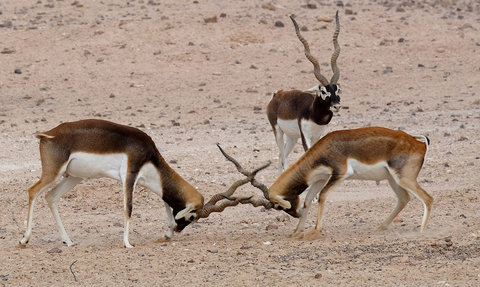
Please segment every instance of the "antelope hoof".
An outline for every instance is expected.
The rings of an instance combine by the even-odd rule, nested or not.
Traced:
[[[19,242],[19,244],[22,245],[26,245],[29,241],[29,237],[26,237],[24,234],[22,238]]]
[[[63,240],[63,242],[62,240],[63,244],[68,245],[66,246],[71,247],[73,244],[74,243],[70,240]]]
[[[381,224],[378,228],[378,230],[383,231],[383,230],[387,230],[387,226],[386,226],[382,224],[382,226]]]
[[[133,248],[134,246],[135,245],[131,245],[129,242],[125,242],[124,245],[125,248]]]

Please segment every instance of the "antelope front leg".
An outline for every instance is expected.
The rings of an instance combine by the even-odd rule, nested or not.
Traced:
[[[303,238],[303,233],[306,220],[309,210],[312,204],[313,199],[321,186],[322,188],[325,182],[321,180],[314,183],[310,186],[308,187],[307,191],[307,195],[306,195],[303,208],[302,208],[297,212],[301,214],[299,221],[295,230],[293,234],[292,233],[292,237],[299,238],[299,239]]]
[[[170,239],[173,237],[175,226],[176,226],[175,221],[171,207],[165,202],[164,203],[164,204],[168,220],[168,228],[169,228],[168,232],[164,235],[165,239],[169,240]]]

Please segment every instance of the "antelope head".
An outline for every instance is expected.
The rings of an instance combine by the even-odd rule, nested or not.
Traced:
[[[340,75],[340,71],[337,65],[337,59],[340,53],[340,47],[337,41],[340,30],[338,11],[337,11],[335,16],[336,26],[333,38],[334,51],[330,62],[333,74],[329,82],[322,74],[321,75],[319,62],[311,53],[308,43],[302,35],[301,35],[299,27],[293,16],[290,16],[295,28],[296,34],[302,45],[303,43],[305,55],[309,61],[314,65],[314,75],[320,83],[317,88],[316,86],[309,91],[315,91],[317,96],[330,103],[330,107],[333,111],[337,111],[341,108],[340,99],[341,90],[338,82]]]

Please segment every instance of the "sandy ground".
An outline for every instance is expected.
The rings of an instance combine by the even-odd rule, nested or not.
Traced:
[[[375,1],[309,1],[160,1],[150,0],[112,1],[1,0],[0,4],[0,149],[0,286],[153,286],[301,286],[480,286],[480,229],[479,200],[480,142],[480,5],[478,1]],[[152,136],[166,160],[207,198],[224,190],[241,175],[220,154],[214,144],[218,142],[249,169],[271,160],[273,164],[257,178],[269,186],[276,179],[277,148],[264,110],[272,92],[279,89],[308,89],[317,83],[287,15],[295,14],[316,57],[321,61],[323,73],[329,78],[334,24],[323,19],[331,19],[338,8],[342,27],[339,39],[342,50],[339,62],[343,107],[328,126],[330,130],[376,125],[427,135],[433,142],[418,182],[436,199],[429,225],[423,235],[417,232],[423,212],[422,204],[414,198],[387,231],[376,230],[395,205],[395,198],[387,183],[351,181],[342,184],[329,195],[323,220],[324,236],[316,241],[301,241],[288,238],[298,221],[278,211],[242,205],[215,214],[192,225],[166,243],[159,240],[167,230],[162,200],[150,191],[139,188],[135,193],[131,237],[134,249],[122,248],[123,219],[121,187],[115,180],[87,180],[60,200],[60,213],[74,246],[62,246],[57,227],[42,195],[37,201],[32,239],[24,250],[17,245],[25,229],[27,188],[38,180],[41,169],[35,132],[49,129],[62,122],[95,117],[138,127]],[[242,195],[262,195],[249,185],[236,192]],[[289,158],[293,163],[303,152],[299,143]],[[307,222],[309,227],[314,225],[316,205]]]

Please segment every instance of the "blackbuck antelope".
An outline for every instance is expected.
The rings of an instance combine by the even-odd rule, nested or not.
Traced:
[[[285,211],[293,217],[300,218],[297,226],[293,234],[297,236],[304,236],[303,231],[308,212],[315,194],[319,194],[319,205],[315,229],[307,236],[317,236],[321,234],[321,222],[324,206],[328,191],[343,180],[350,180],[354,179],[379,181],[387,179],[398,199],[397,205],[384,222],[380,225],[380,229],[385,229],[407,204],[410,198],[409,194],[414,195],[423,203],[424,211],[420,232],[426,227],[431,210],[433,199],[417,182],[417,177],[425,160],[430,140],[425,136],[412,136],[402,131],[397,131],[379,127],[368,127],[358,129],[334,131],[323,137],[306,152],[297,162],[284,172],[280,176],[268,190],[265,186],[259,187],[270,202],[263,201],[262,205],[269,208],[268,202],[276,209]],[[304,203],[300,203],[300,194],[307,191]]]
[[[208,217],[210,213],[223,211],[226,207],[236,205],[241,202],[258,205],[255,200],[248,199],[226,200],[241,185],[253,181],[256,173],[269,165],[263,166],[252,172],[238,169],[248,177],[234,183],[224,194],[216,194],[204,206],[204,198],[197,190],[172,169],[162,157],[151,138],[146,134],[138,129],[102,120],[91,119],[64,123],[48,131],[37,133],[36,137],[40,139],[40,152],[42,167],[42,172],[40,180],[28,189],[28,208],[26,232],[20,241],[21,245],[26,245],[30,239],[32,231],[34,203],[39,194],[46,190],[46,200],[58,226],[63,242],[69,246],[73,244],[66,232],[59,215],[57,204],[60,197],[84,179],[89,178],[107,177],[121,181],[124,193],[124,231],[123,242],[125,247],[133,247],[129,241],[129,227],[133,204],[133,191],[137,184],[144,186],[161,196],[165,203],[169,229],[165,237],[171,239],[174,231],[180,232],[193,221],[202,218]]]
[[[320,84],[307,91],[294,90],[286,91],[281,90],[274,93],[272,98],[267,107],[267,116],[272,127],[279,150],[279,157],[278,172],[279,174],[288,168],[287,157],[300,137],[305,151],[313,145],[323,134],[324,127],[332,120],[333,112],[340,109],[340,96],[341,91],[340,87],[337,83],[340,75],[340,71],[337,65],[337,59],[340,53],[340,47],[337,40],[340,29],[338,10],[335,17],[336,23],[336,27],[333,38],[334,50],[331,60],[331,66],[334,74],[329,82],[320,72],[320,66],[316,58],[312,56],[307,42],[300,33],[299,27],[293,17],[290,17],[293,22],[296,31],[296,35],[303,45],[305,54],[307,58],[314,66],[314,74]],[[284,133],[286,137],[286,142],[284,142]]]

